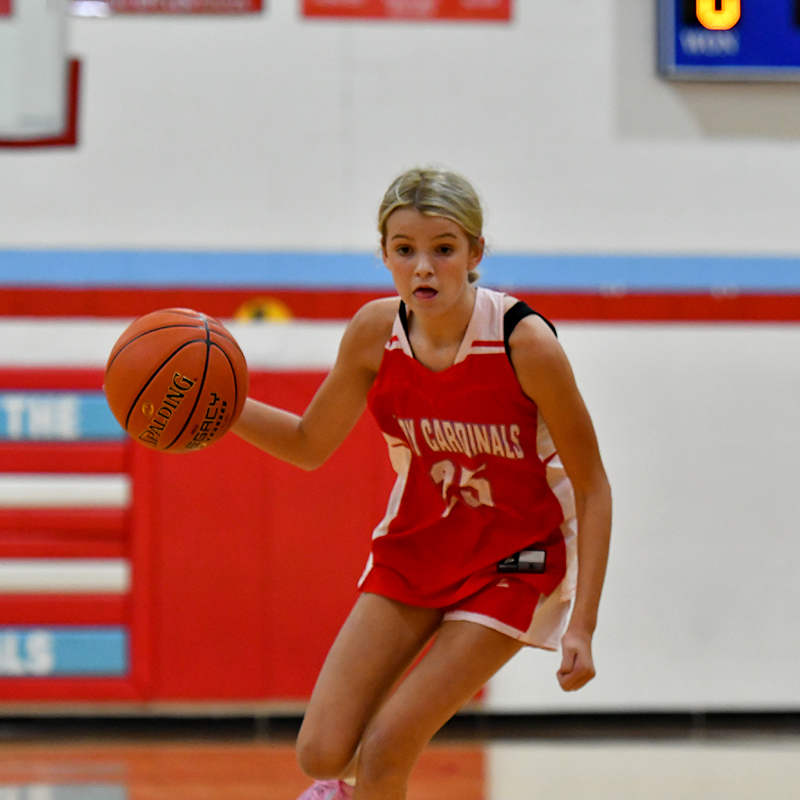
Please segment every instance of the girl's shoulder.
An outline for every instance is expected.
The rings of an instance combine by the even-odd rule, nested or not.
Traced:
[[[368,338],[385,338],[384,344],[389,340],[394,322],[399,309],[400,301],[399,297],[388,297],[374,300],[367,303],[358,310],[349,323],[348,328],[359,334]]]
[[[514,344],[514,337],[518,341],[522,339],[526,339],[535,341],[541,338],[550,345],[552,338],[556,338],[556,330],[553,324],[537,311],[512,295],[504,294],[502,298],[503,306],[503,312],[506,313],[519,304],[525,311],[515,316],[514,328],[511,337],[511,343]],[[519,335],[513,336],[519,329]]]
[[[359,310],[353,318],[354,320],[358,318],[369,323],[381,325],[392,325],[399,309],[400,303],[400,298],[396,296],[380,298],[368,302],[363,306]]]
[[[359,352],[363,361],[377,369],[382,357],[384,349],[391,336],[394,322],[398,312],[400,301],[399,297],[389,297],[370,301],[360,308],[349,322],[343,340],[343,347],[351,353]]]

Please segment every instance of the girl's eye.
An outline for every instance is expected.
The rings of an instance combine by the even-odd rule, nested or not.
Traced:
[[[439,248],[439,252],[443,255],[448,255],[452,253],[453,251],[453,247],[449,245],[444,245]]]
[[[410,247],[406,245],[399,245],[395,252],[399,255],[404,256],[408,255],[411,251]]]

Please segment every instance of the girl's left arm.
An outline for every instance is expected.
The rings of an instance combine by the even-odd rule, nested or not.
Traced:
[[[557,676],[561,686],[566,692],[579,689],[595,676],[591,647],[608,560],[611,524],[611,490],[602,462],[592,421],[579,391],[568,359],[552,331],[540,317],[528,316],[517,325],[510,339],[511,359],[523,390],[536,404],[547,425],[575,493],[577,522],[578,576],[575,601],[569,625],[562,640],[562,662]]]

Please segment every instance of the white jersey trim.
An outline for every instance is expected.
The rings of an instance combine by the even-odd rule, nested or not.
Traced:
[[[503,327],[506,294],[478,286],[473,312],[453,363],[455,365],[465,360],[470,355],[492,355],[506,353],[503,335]],[[384,349],[391,350],[400,349],[409,357],[413,359],[414,355],[399,313],[395,318],[390,338]]]

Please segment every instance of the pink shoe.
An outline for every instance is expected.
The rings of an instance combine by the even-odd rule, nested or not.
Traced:
[[[296,800],[350,800],[353,796],[353,788],[348,784],[343,781],[335,780],[328,781],[317,781]]]

